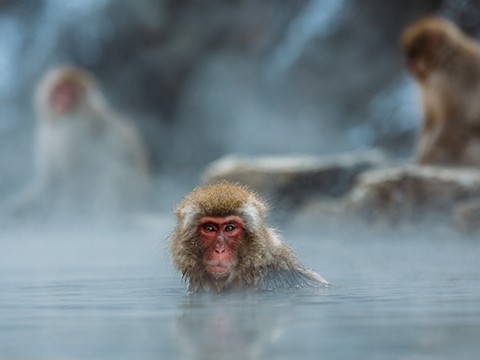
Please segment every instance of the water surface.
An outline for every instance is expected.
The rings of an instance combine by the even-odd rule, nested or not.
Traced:
[[[188,296],[179,274],[171,268],[166,239],[171,228],[167,227],[159,231],[136,229],[116,232],[89,230],[26,230],[4,231],[0,238],[0,359],[7,359],[341,359],[475,359],[480,352],[480,246],[477,241],[445,237],[426,236],[398,238],[359,238],[353,234],[313,236],[312,231],[284,233],[305,263],[333,283],[329,288],[286,292]]]

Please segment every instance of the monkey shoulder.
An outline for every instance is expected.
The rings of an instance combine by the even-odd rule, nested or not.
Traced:
[[[315,272],[306,269],[299,266],[286,269],[280,269],[273,267],[267,267],[259,270],[260,279],[257,286],[258,290],[279,290],[286,289],[307,288],[327,286],[328,282]]]
[[[274,260],[269,264],[264,265],[258,269],[258,290],[278,290],[283,289],[306,288],[323,286],[328,285],[328,282],[315,272],[307,269],[301,264],[299,262],[290,248],[283,244],[277,248],[277,252],[274,256]]]

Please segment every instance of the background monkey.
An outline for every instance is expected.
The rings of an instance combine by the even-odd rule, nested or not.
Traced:
[[[263,290],[317,286],[329,284],[317,274],[304,268],[290,249],[282,243],[279,237],[265,222],[266,208],[264,203],[253,193],[246,188],[232,183],[224,182],[195,188],[176,209],[177,225],[171,240],[171,251],[174,264],[189,282],[189,291],[194,292],[205,290],[222,291],[244,289],[256,289]]]
[[[73,67],[61,67],[48,72],[41,80],[35,92],[35,109],[37,118],[36,137],[34,151],[36,171],[33,181],[26,189],[15,196],[11,201],[16,212],[22,212],[31,208],[53,215],[73,214],[97,218],[114,216],[141,208],[150,178],[149,163],[142,139],[134,127],[122,119],[110,109],[93,78],[86,71]]]
[[[401,46],[406,56],[408,69],[415,78],[420,87],[423,110],[423,123],[416,152],[416,161],[423,164],[449,164],[480,165],[480,96],[480,48],[476,41],[464,34],[452,22],[434,16],[424,18],[407,27],[401,37]]]

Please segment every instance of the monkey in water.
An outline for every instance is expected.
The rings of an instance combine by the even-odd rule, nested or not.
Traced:
[[[24,213],[33,208],[43,215],[47,213],[53,216],[69,214],[85,216],[96,219],[120,215],[141,208],[150,180],[150,169],[148,157],[142,140],[136,129],[129,123],[121,118],[111,109],[93,77],[84,70],[71,66],[54,68],[42,78],[35,92],[35,109],[37,120],[34,149],[36,172],[32,183],[10,200],[15,213]]]
[[[465,34],[452,23],[439,17],[429,16],[412,24],[405,29],[400,40],[401,47],[406,57],[407,67],[419,85],[423,110],[423,122],[416,150],[416,161],[421,164],[462,165],[480,166],[480,46],[476,41]]]
[[[266,205],[258,196],[243,186],[226,182],[196,187],[176,208],[177,224],[171,239],[171,252],[175,266],[189,283],[189,292],[210,291],[219,292],[244,289],[257,290],[269,290],[320,286],[329,284],[321,276],[303,267],[291,249],[282,243],[278,235],[265,223]]]

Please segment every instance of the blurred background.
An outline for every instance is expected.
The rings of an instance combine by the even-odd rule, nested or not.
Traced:
[[[318,155],[378,147],[395,157],[409,157],[420,119],[416,86],[406,73],[398,46],[399,34],[406,24],[423,15],[436,12],[456,21],[469,33],[475,35],[480,29],[480,2],[464,0],[438,0],[390,2],[379,0],[298,0],[291,1],[217,0],[192,1],[184,0],[86,0],[71,2],[56,0],[4,1],[0,5],[0,198],[18,189],[33,176],[33,133],[35,122],[31,97],[36,84],[46,70],[60,64],[73,64],[86,69],[94,75],[112,106],[137,126],[147,144],[156,179],[154,207],[169,209],[178,198],[178,193],[191,188],[198,180],[199,173],[206,164],[226,154],[271,154],[304,153]]]
[[[399,34],[408,23],[424,15],[436,13],[453,20],[470,35],[480,38],[480,1],[468,0],[111,0],[0,0],[0,203],[27,185],[34,176],[34,144],[36,120],[32,99],[36,85],[47,69],[69,63],[93,73],[110,105],[139,129],[153,164],[154,185],[149,209],[162,218],[130,227],[115,223],[113,228],[98,229],[81,216],[79,224],[42,229],[43,219],[34,227],[12,225],[0,217],[0,357],[11,359],[293,359],[318,359],[321,353],[330,359],[475,359],[480,351],[480,298],[479,241],[464,241],[436,223],[420,232],[415,226],[408,237],[395,229],[375,236],[359,230],[343,218],[331,224],[318,217],[297,226],[280,222],[282,234],[306,266],[316,270],[334,285],[323,291],[254,294],[196,298],[188,296],[180,275],[172,267],[167,243],[174,226],[173,205],[197,184],[206,165],[225,155],[326,155],[376,148],[401,162],[409,160],[421,118],[416,84],[406,72],[398,45]]]

